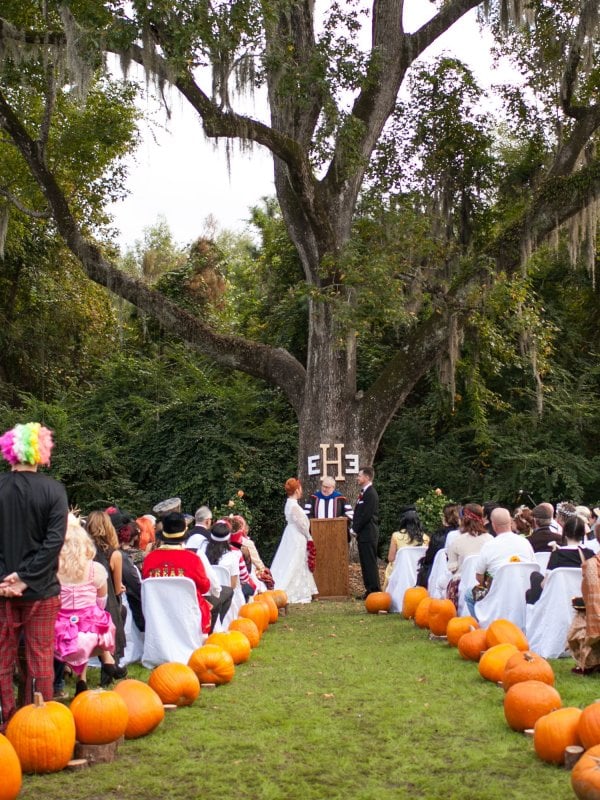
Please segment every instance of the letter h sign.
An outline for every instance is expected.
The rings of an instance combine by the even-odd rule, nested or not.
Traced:
[[[329,474],[328,467],[333,466],[335,469],[335,473],[332,477],[337,481],[345,481],[345,474],[357,474],[359,470],[359,462],[357,454],[344,454],[344,444],[340,443],[336,443],[329,445],[325,443],[320,443],[320,455],[308,456],[308,475],[315,475],[320,474],[321,478]],[[335,454],[333,458],[328,457],[328,453],[332,447]]]

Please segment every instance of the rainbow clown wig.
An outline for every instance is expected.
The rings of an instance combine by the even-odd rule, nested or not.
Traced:
[[[0,449],[3,458],[12,465],[20,464],[37,465],[49,465],[51,451],[54,445],[51,431],[35,421],[24,424],[18,424],[0,437]]]

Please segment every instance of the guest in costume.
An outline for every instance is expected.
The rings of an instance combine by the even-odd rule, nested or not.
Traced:
[[[55,625],[54,655],[57,660],[69,665],[79,678],[76,685],[76,695],[87,689],[86,675],[88,660],[94,655],[99,655],[104,665],[114,665],[115,627],[106,608],[108,575],[106,569],[94,559],[97,547],[75,517],[70,516],[65,539],[59,558],[58,576],[61,586],[61,607]]]
[[[277,589],[286,591],[290,603],[309,603],[318,592],[316,584],[308,565],[308,543],[312,541],[309,521],[299,504],[302,493],[302,486],[296,478],[289,478],[284,485],[287,498],[284,510],[286,526],[271,566],[271,572]]]
[[[13,687],[13,678],[20,636],[24,634],[26,671],[25,699],[27,703],[32,702],[33,684],[46,700],[53,699],[53,664],[54,625],[60,606],[60,585],[56,575],[60,550],[63,544],[67,525],[68,505],[65,489],[58,481],[37,472],[39,465],[48,465],[53,444],[51,431],[36,422],[16,426],[0,438],[0,450],[4,459],[11,465],[11,471],[0,476],[0,731],[4,731],[6,724],[16,709]]]
[[[593,558],[586,560],[582,565],[582,598],[576,598],[573,603],[576,610],[576,614],[567,635],[567,642],[577,665],[572,669],[573,673],[585,676],[600,671],[600,555],[596,554]]]
[[[193,551],[185,549],[185,543],[187,528],[184,515],[178,512],[168,513],[163,519],[161,532],[157,534],[160,543],[159,547],[147,554],[142,567],[142,578],[157,577],[188,577],[195,583],[198,601],[201,614],[202,632],[210,633],[211,623],[211,607],[204,596],[211,590],[211,584],[201,560]]]
[[[357,480],[361,490],[354,511],[352,527],[357,539],[358,550],[365,592],[364,597],[373,592],[380,591],[380,585],[377,555],[377,549],[379,534],[379,502],[378,495],[373,485],[374,471],[372,467],[368,466],[360,468]]]

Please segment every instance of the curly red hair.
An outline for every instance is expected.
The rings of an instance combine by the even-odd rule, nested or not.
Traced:
[[[285,490],[287,496],[290,497],[294,494],[299,490],[303,489],[299,480],[295,478],[291,478],[286,481],[284,486]]]

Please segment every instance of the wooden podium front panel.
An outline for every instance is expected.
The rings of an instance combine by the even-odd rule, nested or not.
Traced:
[[[314,575],[320,597],[347,597],[349,593],[349,563],[347,534],[348,528],[347,517],[329,519],[310,519],[311,533],[314,540],[316,551],[316,564]]]

